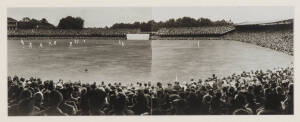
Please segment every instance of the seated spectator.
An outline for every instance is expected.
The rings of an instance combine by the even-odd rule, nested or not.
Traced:
[[[17,111],[16,115],[21,116],[29,116],[33,114],[34,106],[34,100],[31,98],[25,98],[27,99],[22,99],[18,105],[17,110]]]
[[[63,113],[61,109],[59,107],[62,102],[63,102],[63,98],[62,94],[58,91],[52,91],[49,95],[50,99],[49,100],[49,108],[41,112],[36,114],[37,115],[55,116],[64,116],[68,114]]]
[[[89,110],[90,108],[89,113],[91,115],[105,115],[104,111],[102,111],[103,107],[105,103],[106,93],[101,89],[98,88],[92,91],[91,92],[88,99]]]
[[[282,113],[281,102],[279,97],[278,94],[277,94],[273,91],[271,91],[273,90],[269,88],[265,90],[265,98],[266,98],[263,108],[259,110],[258,115],[275,115],[280,114]]]
[[[134,115],[134,112],[130,110],[127,109],[126,104],[126,96],[124,94],[120,93],[114,96],[110,96],[112,97],[111,102],[112,106],[112,110],[108,112],[108,115]]]
[[[35,102],[34,109],[35,113],[38,112],[39,112],[46,109],[44,105],[43,104],[43,99],[44,101],[43,94],[40,92],[36,92],[33,97]]]
[[[233,114],[240,114],[245,113],[243,114],[249,115],[253,114],[253,111],[249,108],[246,107],[247,101],[245,97],[242,93],[240,93],[236,95],[234,101],[234,105],[236,109],[234,110]]]
[[[143,92],[143,91],[140,90],[135,98],[136,103],[134,104],[132,108],[133,112],[137,115],[141,115],[142,113],[149,112],[148,102],[146,97]]]

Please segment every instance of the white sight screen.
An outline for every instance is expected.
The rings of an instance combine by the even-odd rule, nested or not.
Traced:
[[[127,34],[126,37],[127,35],[127,40],[149,40],[149,34]]]

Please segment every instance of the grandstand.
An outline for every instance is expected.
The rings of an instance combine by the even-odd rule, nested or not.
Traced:
[[[159,29],[157,33],[155,38],[158,39],[184,40],[196,39],[200,40],[203,39],[207,40],[208,39],[219,39],[234,40],[254,44],[260,46],[269,48],[278,51],[286,53],[293,56],[293,19],[289,19],[287,20],[276,21],[268,22],[245,22],[236,24],[233,26],[210,26],[206,27],[172,28],[165,28]]]
[[[287,20],[276,21],[268,22],[245,22],[236,24],[235,27],[236,29],[235,30],[241,31],[245,30],[248,31],[253,29],[253,31],[267,30],[278,29],[293,29],[293,19],[289,19]]]
[[[236,26],[240,26],[239,27],[243,26],[258,25],[262,25],[260,26],[267,25],[282,25],[293,24],[293,19],[286,19],[288,20],[273,21],[271,22],[267,21],[269,22],[264,21],[256,22],[244,22],[236,24]]]
[[[159,30],[158,29],[157,35],[161,36],[162,37],[190,37],[188,36],[197,37],[218,37],[223,35],[235,29],[234,28],[233,26],[207,26],[205,27],[192,27],[174,28],[163,28]]]
[[[77,29],[79,30],[74,29],[70,30],[72,29],[20,29],[13,31],[8,30],[8,37],[121,37],[125,38],[126,36],[126,34],[133,33],[138,33],[141,31],[138,29],[112,29],[94,28],[87,28],[83,29]]]
[[[233,40],[254,44],[260,46],[269,48],[278,51],[286,53],[290,55],[293,55],[293,19],[290,19],[286,20],[271,22],[256,22],[248,23],[250,22],[244,23],[240,23],[235,25],[235,30],[230,33],[226,34],[223,39]]]
[[[16,30],[18,27],[18,21],[12,18],[8,17],[7,20],[7,29],[11,31],[14,30]]]

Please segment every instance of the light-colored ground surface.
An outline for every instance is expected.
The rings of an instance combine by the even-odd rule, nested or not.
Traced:
[[[40,77],[45,80],[47,79],[58,80],[60,77],[66,81],[70,80],[86,82],[105,81],[119,81],[123,82],[142,81],[161,81],[165,82],[174,81],[176,76],[181,80],[189,80],[191,77],[196,79],[201,78],[203,79],[215,74],[219,76],[224,76],[245,71],[260,69],[272,69],[278,67],[285,67],[290,65],[293,61],[293,57],[286,54],[274,51],[273,50],[235,41],[211,40],[164,40],[142,41],[124,41],[124,46],[117,40],[97,40],[87,39],[85,45],[81,39],[79,45],[75,46],[73,41],[73,47],[69,49],[68,45],[71,39],[59,40],[56,39],[57,43],[56,47],[48,47],[48,40],[32,40],[33,46],[32,50],[28,48],[28,40],[25,40],[25,46],[20,45],[20,40],[8,40],[8,75],[12,76],[17,75],[25,77],[35,76]],[[40,42],[43,42],[44,49],[38,48]],[[83,71],[88,68],[88,72]]]

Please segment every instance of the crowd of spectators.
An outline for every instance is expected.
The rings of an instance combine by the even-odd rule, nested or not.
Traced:
[[[152,39],[159,40],[220,40],[220,37],[190,37],[192,36],[188,37],[189,36],[185,37],[169,37],[155,36],[157,37],[153,37]]]
[[[152,84],[154,82],[138,82],[125,85],[120,82],[111,83],[101,82],[92,84],[77,82],[65,82],[62,80],[56,81],[48,80],[44,81],[39,78],[34,78],[26,79],[18,76],[8,77],[8,116],[54,116],[67,115],[71,116],[100,115],[263,115],[294,114],[294,92],[293,79],[294,73],[292,67],[264,71],[260,70],[247,72],[245,71],[240,74],[233,74],[227,77],[218,77],[214,74],[210,77],[206,79],[192,79],[186,82],[180,81],[176,81],[172,83],[163,84],[159,82]]]
[[[225,39],[227,39],[239,41],[253,44],[258,45],[264,47],[270,48],[277,51],[283,52],[290,55],[293,55],[293,42],[294,44],[293,37],[293,30],[291,29],[285,29],[281,30],[277,30],[259,31],[236,31],[232,33],[225,35]]]
[[[126,37],[87,37],[79,36],[77,37],[10,37],[9,40],[25,40],[23,41],[28,40],[37,40],[39,39],[44,40],[48,40],[59,39],[57,40],[64,39],[73,39],[71,40],[80,39],[90,39],[105,40],[126,40]]]
[[[138,33],[139,31],[139,29],[112,29],[94,28],[87,28],[83,29],[22,29],[12,30],[8,30],[8,36],[12,37],[16,36],[20,37],[34,36],[41,37],[45,37],[49,36],[53,37],[62,37],[66,36],[79,37],[91,37],[95,36],[100,37],[117,37],[126,36],[126,34],[133,33]]]
[[[173,28],[163,28],[158,30],[157,35],[162,36],[184,36],[184,35],[188,36],[192,36],[205,35],[205,36],[212,35],[221,35],[230,31],[234,30],[234,27],[232,26],[207,26],[205,27],[191,27]]]
[[[126,36],[126,34],[133,33],[141,33],[139,29],[114,29],[94,28],[86,28],[84,29],[77,29],[79,30],[73,29],[26,29],[8,30],[8,36],[11,37],[28,37],[32,36],[39,37],[45,37],[49,36],[53,37],[72,36],[84,36],[82,37],[97,36]],[[227,32],[234,30],[234,26],[208,26],[206,27],[192,27],[172,28],[162,28],[157,31],[154,35],[159,36],[182,36],[184,35],[189,36],[206,35],[204,36],[215,35],[221,35]]]

